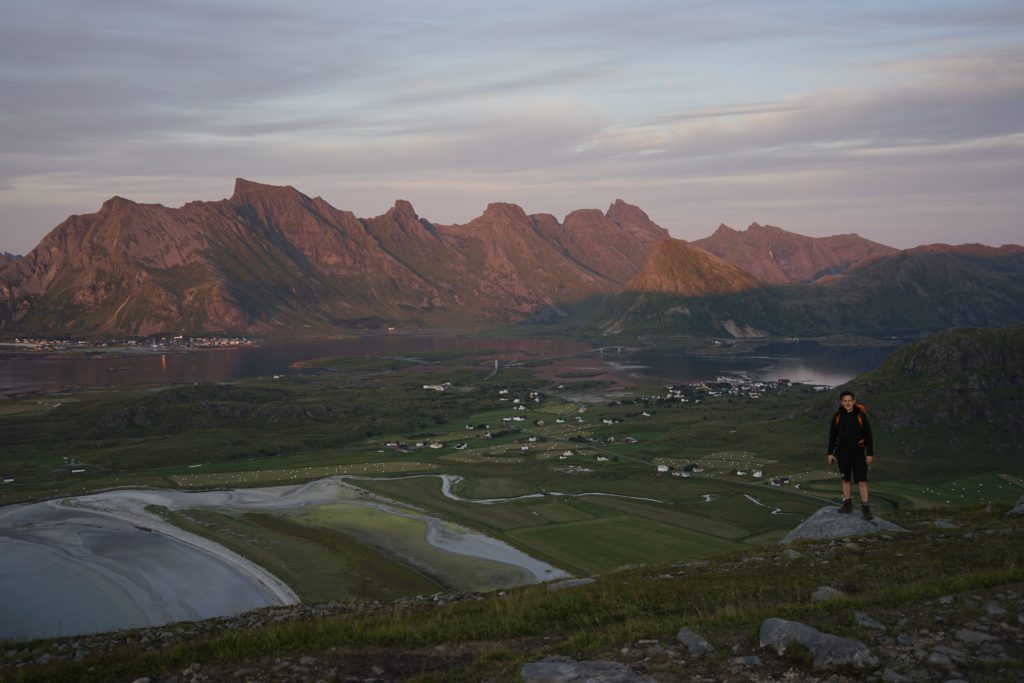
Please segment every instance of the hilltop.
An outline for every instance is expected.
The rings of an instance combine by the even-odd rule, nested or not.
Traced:
[[[562,668],[599,660],[603,670],[628,672],[628,677],[594,680],[697,681],[941,681],[978,675],[987,681],[1015,681],[1024,673],[1024,547],[1009,540],[1024,534],[1024,515],[1008,515],[1006,506],[906,513],[893,517],[910,533],[875,535],[771,547],[712,559],[622,571],[558,590],[545,585],[486,594],[466,594],[382,603],[331,603],[265,610],[227,619],[36,643],[6,651],[7,681],[36,681],[246,681],[493,681],[552,680],[524,677],[544,660]],[[842,649],[790,646],[781,653],[764,642],[766,622],[781,617],[862,647],[856,663],[842,661]]]

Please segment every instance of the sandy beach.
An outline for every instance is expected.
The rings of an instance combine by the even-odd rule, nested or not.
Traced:
[[[409,514],[381,503],[386,501],[347,484],[339,476],[293,486],[195,492],[169,490],[117,490],[50,501],[0,508],[0,640],[17,640],[88,633],[231,615],[266,606],[296,604],[299,597],[284,583],[258,565],[216,543],[173,526],[145,509],[151,505],[169,509],[214,508],[243,511],[299,509],[341,501],[364,503],[397,514]],[[512,564],[539,581],[565,576],[565,572],[537,560],[501,542],[421,513],[414,513],[428,521],[427,543],[450,553]]]

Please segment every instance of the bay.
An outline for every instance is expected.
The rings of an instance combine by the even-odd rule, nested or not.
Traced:
[[[625,383],[706,381],[722,375],[742,376],[757,380],[785,379],[833,387],[874,368],[892,351],[891,347],[863,346],[826,346],[813,341],[769,344],[741,352],[705,353],[668,346],[654,348],[612,347],[596,350],[582,342],[539,339],[510,339],[439,335],[386,335],[343,339],[301,339],[230,348],[156,352],[145,350],[90,356],[52,354],[35,358],[28,352],[0,355],[0,396],[32,391],[51,392],[73,388],[220,382],[300,372],[291,367],[294,363],[327,356],[349,357],[407,355],[439,351],[489,352],[479,357],[482,364],[499,357],[501,362],[552,359],[552,368],[539,374],[554,379],[590,374]]]

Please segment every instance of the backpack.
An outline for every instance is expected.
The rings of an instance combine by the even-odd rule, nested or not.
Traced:
[[[866,407],[864,403],[856,402],[854,408],[854,413],[856,414],[858,426],[863,434],[864,424],[864,417],[866,414]],[[838,427],[840,420],[841,413],[837,411],[834,417],[835,425]],[[865,447],[865,440],[863,436],[858,441],[858,446]]]

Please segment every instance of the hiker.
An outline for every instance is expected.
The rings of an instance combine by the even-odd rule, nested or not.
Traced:
[[[837,512],[850,514],[853,508],[851,494],[851,477],[858,483],[863,517],[866,521],[873,519],[869,501],[868,486],[868,466],[872,464],[874,457],[874,450],[871,429],[863,406],[856,403],[854,392],[845,389],[840,395],[840,407],[831,419],[827,459],[830,466],[837,461],[842,480],[843,503]]]

